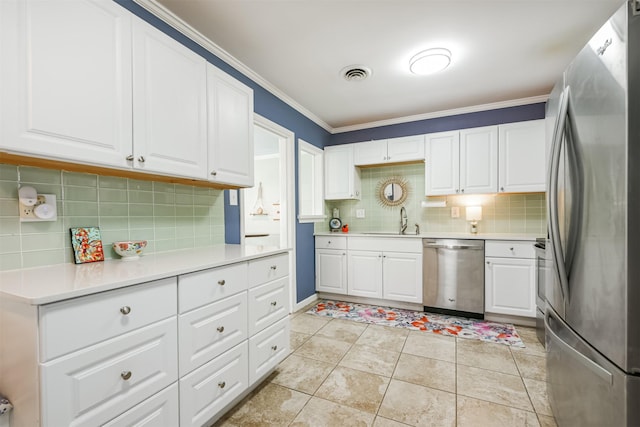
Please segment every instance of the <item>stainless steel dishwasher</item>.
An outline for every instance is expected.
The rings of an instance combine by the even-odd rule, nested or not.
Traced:
[[[484,240],[423,239],[423,303],[426,311],[433,311],[441,313],[456,314],[472,317],[484,318]]]

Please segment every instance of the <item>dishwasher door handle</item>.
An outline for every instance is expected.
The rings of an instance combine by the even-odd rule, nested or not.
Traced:
[[[424,244],[424,248],[434,248],[439,249],[437,248],[450,249],[460,249],[479,250],[483,249],[483,246],[479,245],[456,245],[436,244]]]

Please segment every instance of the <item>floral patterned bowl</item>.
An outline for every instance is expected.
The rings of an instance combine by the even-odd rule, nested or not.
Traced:
[[[122,257],[121,260],[131,260],[138,259],[142,253],[147,244],[147,240],[142,240],[138,241],[125,241],[113,242],[112,246],[115,252]]]

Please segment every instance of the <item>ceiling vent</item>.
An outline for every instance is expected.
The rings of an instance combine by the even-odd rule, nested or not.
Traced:
[[[360,81],[364,80],[370,76],[372,72],[370,68],[364,66],[358,65],[352,65],[347,67],[346,67],[341,70],[341,74],[345,80],[350,81]]]

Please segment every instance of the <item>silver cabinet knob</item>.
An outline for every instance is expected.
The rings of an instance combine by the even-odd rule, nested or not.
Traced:
[[[145,161],[145,160],[144,156],[140,156],[139,155],[138,160],[140,163],[144,163]]]
[[[224,326],[219,326],[217,329],[218,332],[220,333],[224,332],[224,328],[225,330]]]
[[[278,347],[276,346],[278,345],[275,345],[270,348],[274,351],[276,351]]]
[[[450,302],[454,302],[456,300],[452,298],[448,298],[448,299]]]
[[[120,308],[120,312],[124,315],[126,315],[130,314],[131,310],[132,309],[128,306],[124,306]]]
[[[273,301],[270,303],[272,306],[276,306],[277,305],[277,301]]]
[[[132,161],[134,160],[134,156],[131,154],[127,156],[126,159],[128,161]]]
[[[456,189],[456,193],[459,193],[459,189]]]
[[[220,286],[224,286],[226,282],[224,279],[222,279],[218,281],[218,283]]]
[[[513,252],[514,251],[514,247],[510,247],[509,250]]]
[[[276,270],[277,269],[277,265],[273,265],[269,268],[272,270]]]
[[[121,372],[121,378],[126,381],[130,379],[132,375],[132,372],[130,371],[125,371]]]
[[[465,190],[463,189],[461,189],[461,191],[463,194]]]
[[[486,261],[486,264],[489,265],[490,265],[490,261]]]
[[[222,389],[224,389],[226,385],[226,382],[224,381],[222,381],[218,383],[218,387]]]
[[[502,187],[501,186],[500,191],[504,192],[504,187]]]
[[[215,171],[211,171],[211,173],[209,173],[213,176],[216,176],[217,174],[217,172]]]

